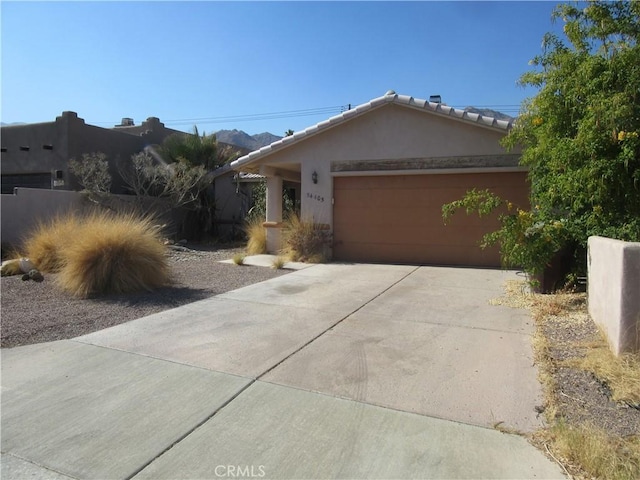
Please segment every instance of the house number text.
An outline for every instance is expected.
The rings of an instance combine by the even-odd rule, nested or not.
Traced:
[[[307,198],[309,198],[315,200],[319,202],[323,202],[325,201],[324,197],[316,194],[308,193],[307,194]]]

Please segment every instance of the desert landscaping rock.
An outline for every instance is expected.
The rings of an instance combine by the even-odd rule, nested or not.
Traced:
[[[22,281],[20,276],[1,277],[1,313],[2,317],[1,344],[3,348],[70,338],[96,331],[165,310],[166,310],[285,274],[289,271],[257,267],[223,264],[218,261],[230,258],[237,252],[241,252],[242,248],[198,248],[191,246],[180,250],[169,250],[167,254],[171,271],[172,285],[155,291],[121,295],[110,295],[87,299],[78,299],[56,288],[56,274],[46,275],[43,282]]]

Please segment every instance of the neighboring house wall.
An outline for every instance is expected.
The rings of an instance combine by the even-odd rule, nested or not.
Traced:
[[[236,172],[229,170],[225,174],[220,176],[215,179],[214,189],[215,193],[216,217],[217,234],[223,238],[236,238],[242,234],[243,225],[244,219],[252,203],[252,187],[255,182],[249,182],[236,179]]]
[[[118,173],[117,161],[129,161],[133,154],[143,151],[145,147],[160,143],[169,135],[182,132],[166,128],[157,118],[151,117],[140,126],[120,127],[109,129],[89,125],[74,112],[65,112],[53,122],[2,127],[1,137],[2,151],[1,157],[2,193],[10,193],[15,186],[37,186],[28,180],[37,178],[39,188],[46,188],[45,176],[50,175],[51,180],[49,188],[65,190],[78,190],[82,188],[69,170],[68,165],[70,159],[81,159],[83,154],[102,152],[107,156],[111,175],[113,179],[112,193],[125,193],[125,187]]]
[[[20,125],[1,127],[1,155],[0,167],[2,179],[2,193],[11,193],[14,186],[36,185],[24,178],[25,174],[32,175],[49,176],[48,188],[69,189],[68,181],[67,166],[69,156],[68,145],[68,137],[69,123],[71,119],[70,112],[65,112],[62,116],[57,118],[55,122]],[[46,188],[47,182],[40,181],[38,187]],[[57,179],[55,171],[60,172]],[[54,186],[54,179],[57,180]]]

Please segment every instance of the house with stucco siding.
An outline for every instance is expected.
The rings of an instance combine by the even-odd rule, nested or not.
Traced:
[[[282,182],[293,182],[300,187],[301,218],[325,225],[333,235],[332,256],[336,261],[381,262],[497,267],[501,264],[498,248],[480,249],[479,243],[483,235],[497,227],[497,218],[481,219],[458,212],[446,226],[442,219],[442,205],[460,198],[470,189],[488,189],[516,205],[527,206],[529,195],[526,169],[519,165],[520,151],[507,151],[499,144],[511,127],[511,122],[451,108],[438,102],[419,99],[389,91],[384,95],[241,157],[230,164],[234,170],[261,174],[267,178],[267,250],[275,254],[282,246]]]
[[[1,166],[2,194],[11,194],[16,187],[39,188],[58,190],[78,190],[82,188],[69,170],[69,159],[81,159],[83,154],[98,152],[105,153],[109,162],[109,169],[113,180],[112,193],[125,193],[126,189],[120,177],[117,166],[118,161],[128,161],[133,154],[143,151],[146,147],[160,143],[170,135],[182,132],[168,128],[156,117],[150,117],[139,125],[134,125],[132,119],[123,119],[122,125],[117,125],[112,128],[105,128],[88,124],[74,112],[65,111],[52,122],[48,122],[3,126],[1,130]]]

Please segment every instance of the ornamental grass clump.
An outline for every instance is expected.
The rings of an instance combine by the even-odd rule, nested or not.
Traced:
[[[327,261],[328,251],[331,241],[331,235],[329,230],[323,225],[315,223],[312,221],[302,220],[297,214],[293,214],[288,217],[284,223],[283,234],[284,244],[283,255],[291,261],[297,261],[313,263],[322,263]]]
[[[25,244],[26,254],[38,269],[48,272],[58,272],[56,282],[64,290],[77,297],[84,298],[94,295],[113,293],[127,293],[145,290],[152,290],[167,284],[169,273],[166,256],[166,251],[161,239],[161,233],[151,218],[130,214],[115,214],[100,212],[81,217],[75,216],[59,217],[50,223],[40,225],[34,234]]]
[[[247,223],[245,227],[245,232],[248,238],[246,250],[248,255],[257,255],[266,253],[266,231],[263,225],[263,218],[255,217]]]
[[[40,222],[35,228],[33,232],[29,235],[24,243],[24,249],[25,255],[41,272],[48,273],[56,273],[60,271],[63,265],[62,253],[69,244],[73,240],[81,222],[80,218],[74,214],[66,214],[68,215],[56,217],[48,223]]]

